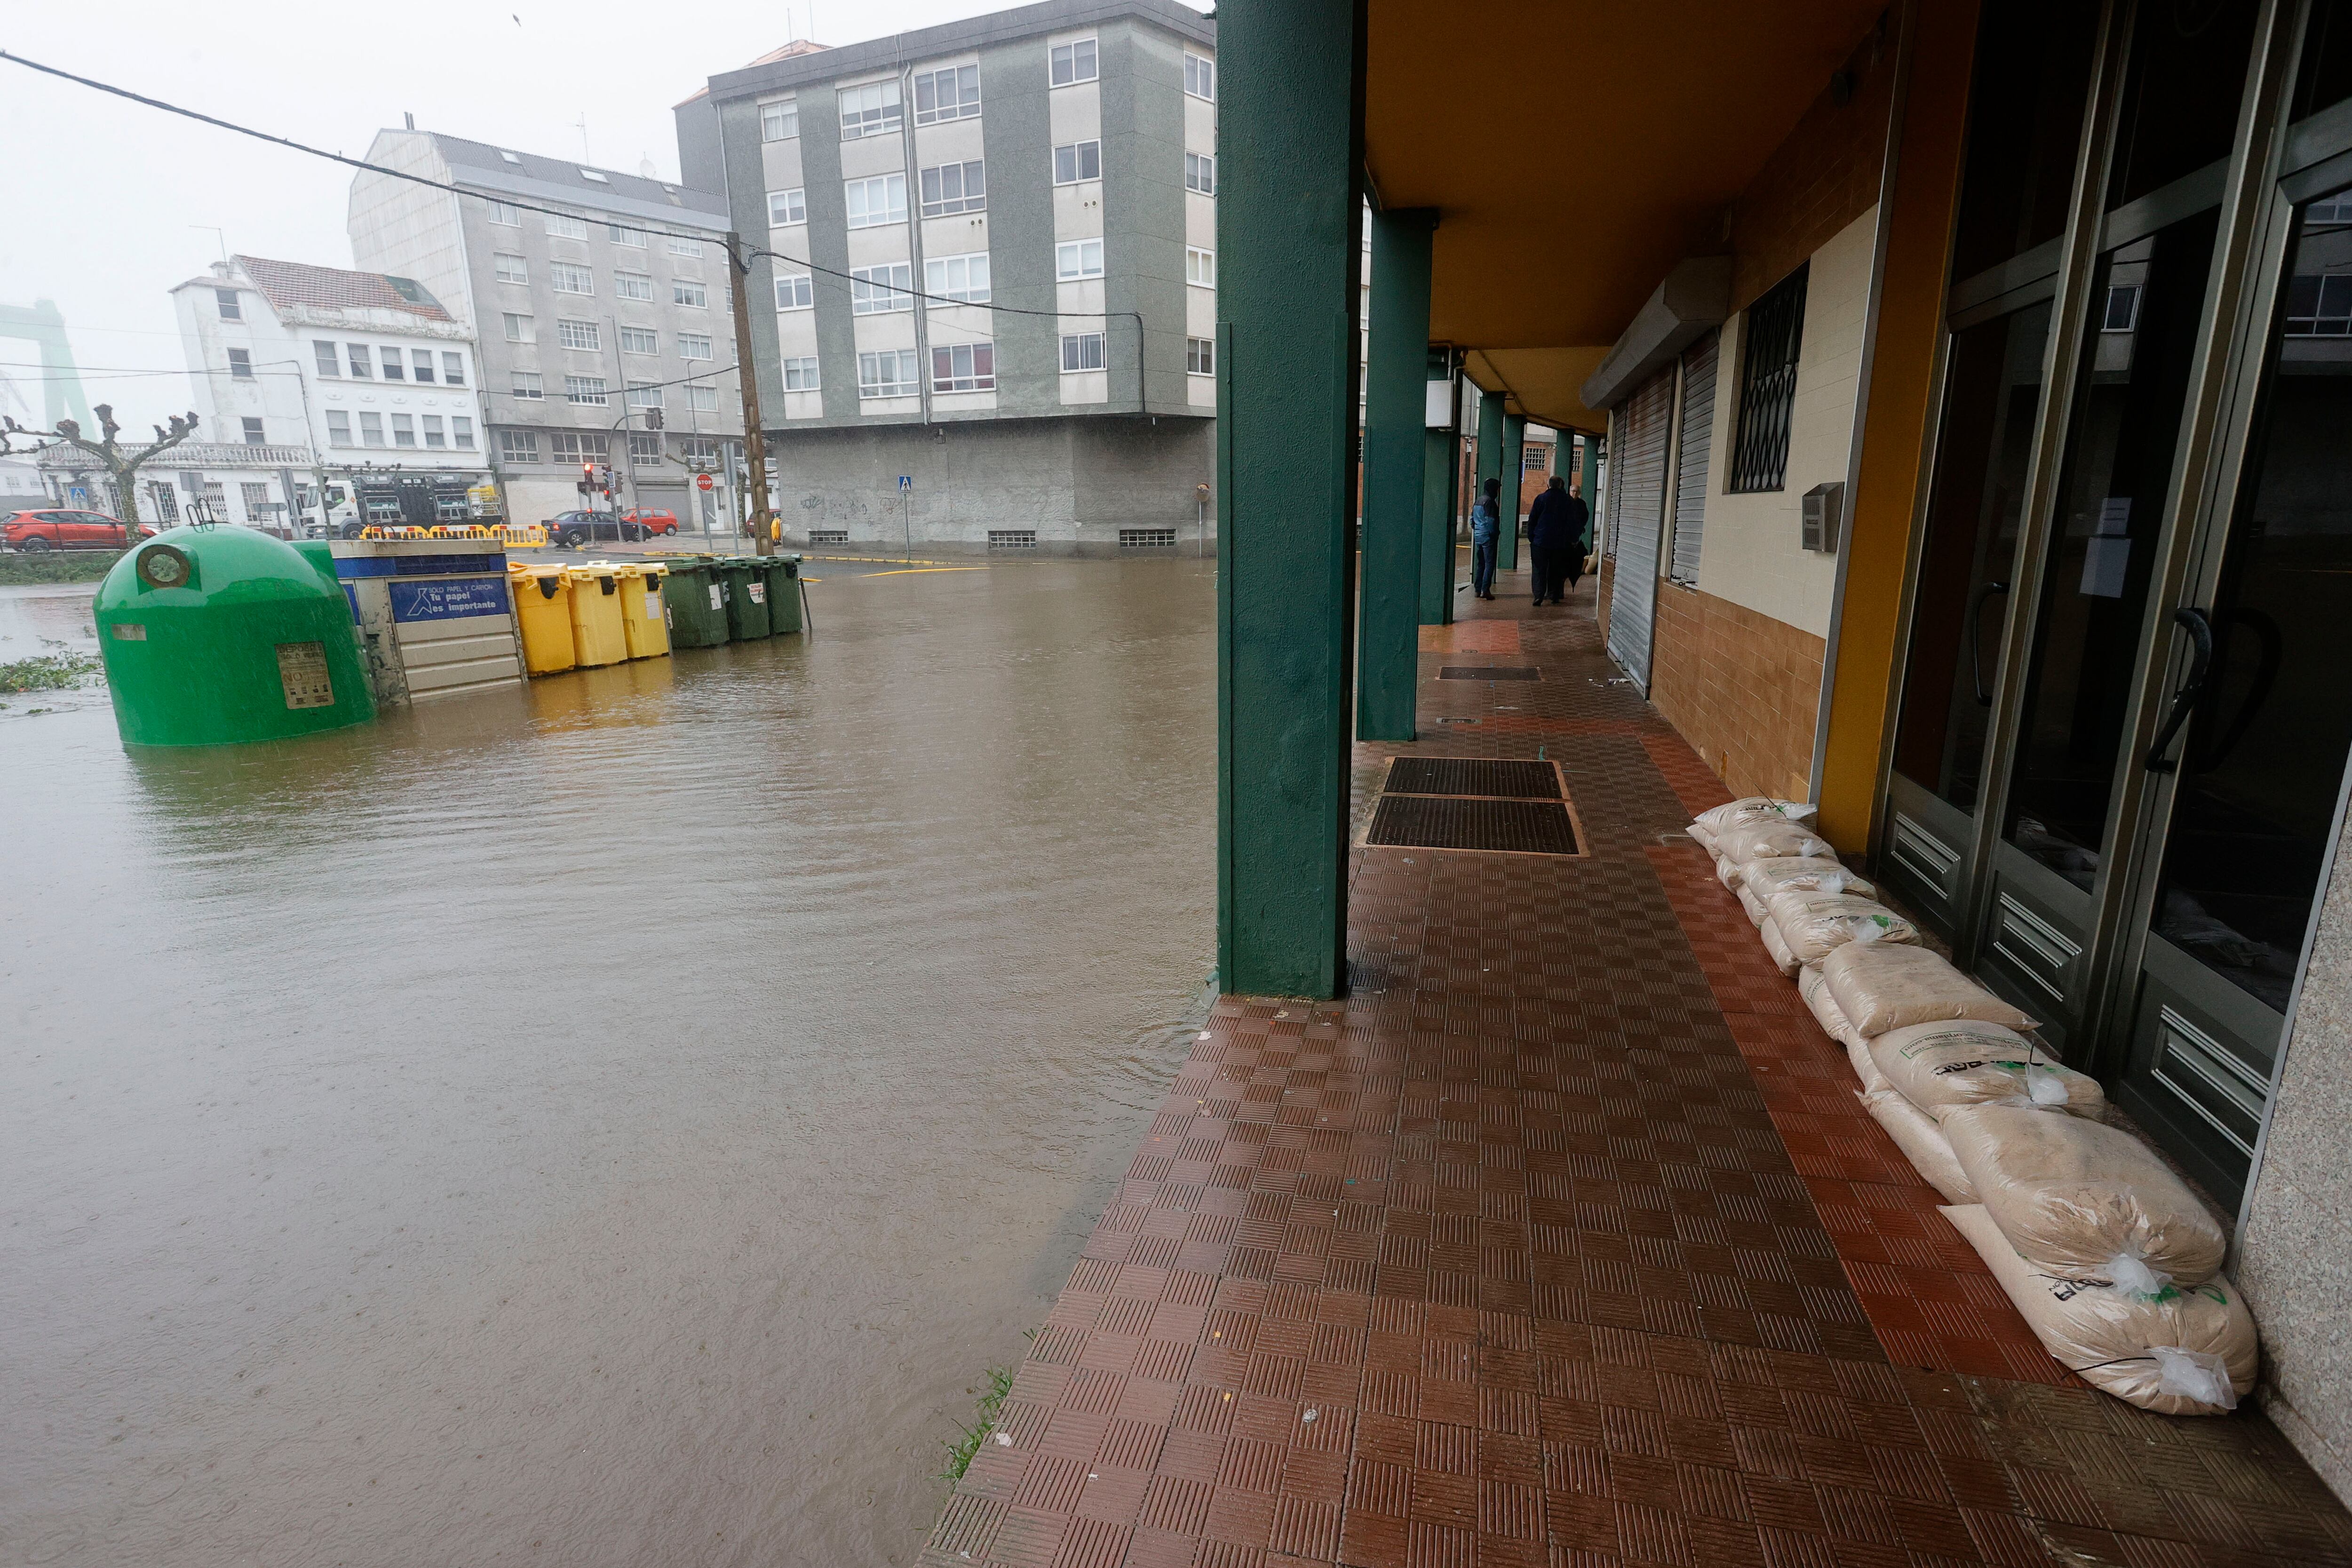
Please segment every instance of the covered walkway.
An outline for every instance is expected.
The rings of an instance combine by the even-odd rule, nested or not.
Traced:
[[[1032,1568],[1273,1568],[1274,1564],[1933,1568],[1967,1563],[2178,1566],[2352,1563],[2352,1520],[2263,1416],[2161,1418],[2093,1392],[2052,1363],[1900,1153],[1857,1106],[1843,1054],[1820,1032],[1681,826],[1723,787],[1601,654],[1589,580],[1566,609],[1530,610],[1523,580],[1505,574],[1496,602],[1422,635],[1419,754],[1559,760],[1584,836],[1581,856],[1528,856],[1360,847],[1349,851],[1345,1001],[1221,1000],[1016,1378],[1000,1422],[948,1504],[922,1562]],[[1357,746],[1353,818],[1360,826],[1391,746]],[[1442,679],[1444,669],[1534,667],[1535,681]]]

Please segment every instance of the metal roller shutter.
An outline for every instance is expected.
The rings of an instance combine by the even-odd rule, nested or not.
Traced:
[[[1654,605],[1664,500],[1668,438],[1674,409],[1675,369],[1669,365],[1634,391],[1623,403],[1623,454],[1616,481],[1616,562],[1612,575],[1607,651],[1647,696]]]
[[[1706,506],[1709,486],[1710,442],[1716,392],[1719,333],[1712,331],[1685,353],[1681,432],[1677,455],[1670,578],[1676,583],[1696,587],[1698,582]]]

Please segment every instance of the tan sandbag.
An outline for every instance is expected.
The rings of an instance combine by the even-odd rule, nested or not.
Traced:
[[[1837,1004],[1818,967],[1808,965],[1797,976],[1801,996],[1824,1030],[1852,1052],[1858,1050],[1867,1056],[1867,1042],[1855,1031]]]
[[[1742,884],[1739,864],[1719,855],[1716,858],[1716,868],[1718,880],[1727,889],[1736,889]]]
[[[1822,973],[1840,1006],[1857,1032],[1867,1039],[1899,1026],[1973,1017],[2022,1031],[2035,1027],[2033,1018],[1968,978],[1930,949],[1906,943],[1847,943],[1832,951],[1822,963]]]
[[[2049,1353],[2091,1384],[2137,1406],[2167,1415],[2223,1414],[2252,1389],[2260,1368],[2256,1326],[2238,1289],[2226,1276],[2216,1274],[2200,1286],[2169,1289],[2153,1299],[2041,1270],[2012,1248],[1984,1206],[1943,1207],[1940,1211],[1972,1245]]]
[[[2169,1282],[2184,1288],[2205,1281],[2221,1268],[2227,1242],[2220,1225],[2190,1191],[2139,1141],[2126,1131],[2076,1117],[2006,1105],[1980,1104],[1949,1109],[1939,1120],[1944,1132],[1983,1205],[2011,1246],[2038,1267],[2074,1279],[2095,1279],[2149,1294]]]
[[[1782,889],[1795,888],[1874,896],[1874,885],[1852,872],[1835,858],[1817,857],[1786,857],[1757,861],[1743,869],[1741,882],[1767,900]]]
[[[1716,837],[1713,831],[1702,823],[1695,821],[1686,830],[1691,837],[1712,856],[1716,851]]]
[[[1801,966],[1792,955],[1772,921],[1769,918],[1763,921],[1759,929],[1767,951],[1783,976],[1795,976]]]
[[[1886,1032],[1869,1041],[1869,1049],[1890,1083],[1919,1109],[1937,1120],[1961,1104],[1993,1103],[2060,1110],[2095,1121],[2104,1120],[2105,1095],[2097,1080],[2058,1063],[2039,1043],[1999,1025],[1969,1019],[1913,1026]]]
[[[1757,859],[1791,857],[1834,858],[1832,847],[1802,825],[1782,819],[1773,819],[1740,825],[1717,832],[1717,852],[1740,865]]]
[[[1973,1204],[1976,1194],[1937,1123],[1892,1088],[1882,1088],[1858,1096],[1868,1111],[1892,1139],[1921,1176],[1951,1204]]]
[[[1790,888],[1772,894],[1767,906],[1785,944],[1801,963],[1820,963],[1834,948],[1854,941],[1916,943],[1919,936],[1915,926],[1876,901],[1847,892]]]
[[[1847,1057],[1862,1085],[1862,1093],[1892,1092],[1892,1088],[1870,1055],[1867,1043],[1856,1037],[1843,1043]]]
[[[1742,906],[1752,924],[1760,928],[1767,917],[1768,912],[1765,905],[1750,888],[1747,886],[1744,878],[1735,889]]]
[[[1732,801],[1698,814],[1693,826],[1717,836],[1732,827],[1759,821],[1776,820],[1802,821],[1811,819],[1818,809],[1812,804],[1759,796],[1750,796]]]

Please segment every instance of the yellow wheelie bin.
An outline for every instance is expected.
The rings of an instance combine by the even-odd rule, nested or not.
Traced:
[[[667,568],[656,563],[616,564],[627,652],[631,659],[667,656],[671,650],[662,582]]]
[[[522,638],[527,670],[533,677],[572,669],[577,666],[571,611],[572,584],[562,565],[509,563],[510,591]]]
[[[619,567],[610,563],[590,563],[564,568],[571,584],[571,624],[576,663],[583,668],[621,663],[629,657],[621,603]]]

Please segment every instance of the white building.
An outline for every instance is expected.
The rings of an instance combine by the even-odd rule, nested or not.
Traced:
[[[407,278],[239,256],[172,289],[195,395],[204,451],[217,456],[224,446],[270,449],[270,461],[236,464],[235,475],[193,460],[173,463],[184,500],[214,491],[235,503],[215,520],[271,525],[299,515],[317,521],[323,505],[340,521],[415,523],[462,521],[492,510],[472,332],[422,286]],[[164,510],[160,494],[148,510]]]
[[[0,458],[0,514],[52,504],[55,498],[37,461],[29,456]]]

